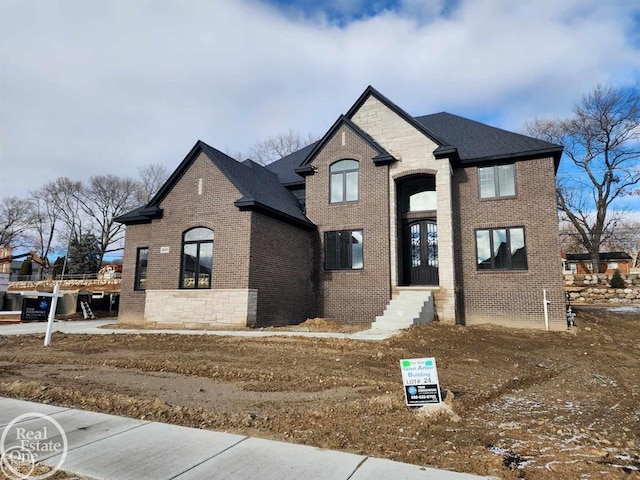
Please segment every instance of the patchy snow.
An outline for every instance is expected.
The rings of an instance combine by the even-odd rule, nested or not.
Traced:
[[[618,313],[629,313],[633,314],[640,313],[640,305],[628,305],[630,306],[611,307],[607,309],[611,312]]]

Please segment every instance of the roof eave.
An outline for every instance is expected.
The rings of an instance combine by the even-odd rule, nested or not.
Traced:
[[[460,158],[457,148],[452,146],[441,146],[434,150],[433,154],[436,159],[442,159],[447,158],[453,162],[459,162]]]
[[[466,159],[459,159],[458,164],[463,167],[493,163],[502,161],[515,160],[523,160],[547,157],[551,156],[553,158],[556,172],[558,167],[560,158],[564,147],[553,147],[553,148],[511,153],[500,155],[495,155]]]
[[[146,208],[135,210],[135,215],[130,212],[114,218],[114,221],[127,225],[137,224],[148,223],[155,219],[162,218],[163,214],[163,209],[158,207],[153,207],[149,208]]]
[[[303,177],[310,176],[308,175],[313,175],[315,172],[313,166],[309,165],[305,165],[294,169],[295,173]]]
[[[256,211],[278,219],[308,231],[313,231],[318,227],[309,220],[304,220],[275,209],[253,199],[242,198],[234,202],[234,205],[242,211]]]
[[[381,154],[373,158],[373,163],[377,166],[381,166],[388,165],[397,161],[397,159],[393,156],[389,154],[385,155]]]

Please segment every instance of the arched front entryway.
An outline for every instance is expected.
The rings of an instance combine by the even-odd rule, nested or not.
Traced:
[[[397,215],[399,226],[398,230],[399,236],[398,242],[399,248],[398,256],[399,278],[402,285],[438,285],[439,279],[437,216],[435,181],[435,175],[413,175],[398,180],[396,185],[398,210]]]

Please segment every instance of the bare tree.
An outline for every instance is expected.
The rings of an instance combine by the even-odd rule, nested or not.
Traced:
[[[636,221],[630,221],[632,222],[627,222],[615,230],[613,237],[608,243],[612,249],[626,252],[632,259],[631,264],[631,268],[640,267],[640,222]]]
[[[251,159],[263,165],[266,165],[285,156],[295,152],[317,140],[310,132],[305,137],[294,129],[290,129],[286,132],[269,137],[264,140],[258,141],[250,148],[249,155]]]
[[[41,258],[47,258],[53,249],[54,241],[57,237],[57,231],[62,214],[60,210],[56,206],[47,191],[44,187],[30,193],[30,198],[33,205],[31,219],[31,231],[32,243]]]
[[[138,190],[138,182],[132,179],[119,177],[112,175],[91,176],[88,183],[83,189],[80,201],[80,208],[87,217],[95,224],[97,232],[96,236],[100,243],[101,250],[100,261],[102,261],[105,253],[122,249],[122,246],[114,246],[124,237],[124,225],[114,221],[114,218],[136,207],[136,194]]]
[[[0,200],[0,247],[19,247],[26,244],[26,235],[29,229],[30,225],[32,206],[31,202],[17,197],[5,197]]]
[[[580,240],[579,235],[576,230],[570,222],[565,220],[560,222],[559,226],[560,244],[562,251],[566,253],[579,253],[584,251]]]
[[[169,177],[169,173],[165,165],[157,163],[159,164],[151,164],[138,168],[139,179],[139,187],[136,193],[136,198],[139,205],[144,205],[148,203],[163,185]]]
[[[526,128],[529,134],[545,140],[564,145],[566,155],[572,162],[572,173],[558,182],[557,189],[558,208],[575,229],[583,246],[590,253],[596,273],[600,262],[600,248],[612,234],[614,228],[621,220],[620,216],[612,213],[610,207],[615,200],[631,193],[640,180],[640,92],[637,87],[617,88],[599,85],[576,105],[571,118],[560,120],[538,119],[528,123]]]
[[[51,203],[59,216],[58,218],[66,225],[68,231],[66,236],[69,238],[72,235],[77,237],[83,234],[83,228],[85,220],[80,213],[79,206],[83,191],[82,183],[78,181],[73,181],[67,177],[60,177],[55,180],[47,183],[38,191],[42,198]]]

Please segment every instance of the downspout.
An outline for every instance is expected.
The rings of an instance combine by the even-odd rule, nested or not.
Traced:
[[[548,310],[548,306],[550,302],[547,298],[547,296],[546,289],[543,289],[543,302],[544,314],[545,330],[549,331],[549,321]]]
[[[393,300],[393,289],[392,280],[393,276],[392,267],[393,264],[392,259],[392,255],[397,255],[397,230],[396,233],[396,251],[392,252],[391,248],[392,244],[390,224],[392,216],[397,225],[397,207],[393,213],[390,209],[391,205],[391,197],[392,183],[395,187],[395,182],[391,175],[391,165],[387,165],[387,201],[387,237],[389,242],[388,251],[389,281],[389,301]],[[397,276],[398,267],[396,264],[396,271],[395,275]],[[394,195],[398,195],[394,187]]]

